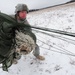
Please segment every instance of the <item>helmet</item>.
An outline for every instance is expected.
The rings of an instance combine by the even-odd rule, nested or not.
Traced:
[[[15,13],[17,13],[19,11],[23,11],[23,10],[27,11],[28,14],[29,10],[26,4],[17,4],[16,8],[15,6],[16,10],[15,8]]]

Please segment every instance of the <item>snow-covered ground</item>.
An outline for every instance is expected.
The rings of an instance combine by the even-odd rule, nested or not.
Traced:
[[[66,52],[70,51],[74,53],[75,53],[75,38],[73,37],[64,36],[62,35],[62,36],[70,39],[68,41],[64,41],[60,39],[49,36],[35,31],[35,33],[37,37],[37,42],[40,47],[40,54],[44,56],[45,58],[45,60],[43,61],[41,61],[35,58],[32,53],[29,54],[21,57],[21,58],[16,65],[14,64],[10,67],[8,72],[3,71],[0,67],[0,75],[75,75],[75,58],[74,56],[66,55],[62,53],[61,55],[61,53],[53,52],[53,50],[58,51],[63,51],[61,52],[68,51]],[[75,2],[73,5],[64,7],[57,9],[59,8],[55,8],[54,10],[43,11],[42,13],[30,14],[28,14],[27,18],[31,25],[42,27],[50,28],[54,29],[65,30],[63,31],[74,32],[75,34]],[[70,40],[71,38],[72,40],[72,41]],[[61,36],[61,35],[57,35],[60,36]]]

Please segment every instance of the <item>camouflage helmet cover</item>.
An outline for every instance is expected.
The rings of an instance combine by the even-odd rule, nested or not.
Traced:
[[[17,4],[16,8],[15,6],[16,10],[15,8],[15,13],[17,13],[19,11],[23,11],[23,10],[27,11],[28,14],[29,10],[26,4]]]

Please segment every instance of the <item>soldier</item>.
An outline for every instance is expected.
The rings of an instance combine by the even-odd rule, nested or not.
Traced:
[[[35,57],[41,60],[42,60],[46,59],[42,56],[40,56],[39,47],[36,43],[36,36],[32,33],[31,26],[29,24],[26,19],[26,16],[28,12],[28,9],[26,5],[24,4],[18,4],[16,7],[15,14],[16,12],[15,17],[16,22],[21,23],[23,23],[20,25],[15,25],[12,23],[8,21],[3,21],[1,17],[0,20],[0,63],[4,64],[3,65],[2,68],[4,69],[2,70],[8,71],[8,69],[12,64],[14,59],[20,59],[21,55],[20,57],[20,53],[18,53],[15,49],[15,45],[17,42],[17,46],[21,47],[20,48],[20,52],[22,53],[26,53],[27,52],[28,53],[32,51],[33,50],[34,50],[33,53]],[[22,37],[21,36],[22,34],[26,36]],[[0,14],[6,16],[4,14],[0,13]],[[26,25],[29,25],[28,27],[24,26]],[[24,22],[24,25],[21,25],[23,24]]]
[[[33,53],[34,55],[37,59],[44,60],[45,58],[43,56],[39,55],[41,53],[39,52],[39,46],[36,44],[36,36],[32,32],[31,28],[25,28],[23,27],[23,28],[21,27],[21,29],[20,30],[22,33],[21,34],[23,34],[23,33],[26,34],[26,36],[24,38],[25,39],[25,43],[21,45],[21,49],[19,49],[23,51],[27,49],[30,51],[33,49]],[[26,18],[27,13],[29,12],[28,8],[26,4],[19,4],[16,6],[16,9],[15,12],[16,14],[15,14],[15,17],[18,23],[23,23],[26,24],[30,26],[30,24],[28,22]],[[29,38],[28,41],[32,41],[32,42],[30,42],[30,46],[29,43],[26,43],[26,40],[28,38]],[[20,40],[21,38],[22,37],[23,40],[23,37],[22,36],[19,36],[19,38],[17,38]],[[34,38],[32,40],[31,37],[34,35]],[[32,36],[27,35],[27,34],[31,34]],[[32,47],[31,44],[34,43]],[[29,47],[31,47],[30,49]],[[26,36],[28,36],[26,37]],[[20,38],[20,39],[19,38]],[[25,39],[26,38],[26,39]],[[26,48],[25,47],[26,47]],[[25,48],[25,49],[24,49]],[[35,48],[35,49],[34,49]]]

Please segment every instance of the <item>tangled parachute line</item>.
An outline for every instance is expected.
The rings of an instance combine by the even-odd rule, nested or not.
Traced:
[[[44,28],[43,26],[43,28],[32,26],[32,30],[36,33],[37,36],[38,36],[44,40],[46,39],[44,38],[40,35],[37,34],[37,33],[41,33],[45,35],[50,36],[50,37],[59,39],[65,41],[74,45],[75,45],[75,40],[65,37],[61,36],[62,35],[71,36],[71,37],[75,37],[75,33],[68,32],[59,30],[52,29],[48,28]],[[50,45],[47,43],[39,39],[37,39],[37,40],[46,45],[50,47],[48,48],[47,48],[40,46],[41,48],[55,52],[67,55],[74,56],[75,56],[75,53],[72,52],[67,50],[64,48],[59,46],[54,43],[53,45],[51,44]],[[50,41],[50,43],[53,43],[53,42]],[[60,35],[56,35],[59,34],[60,34]],[[51,49],[52,48],[54,49]]]

